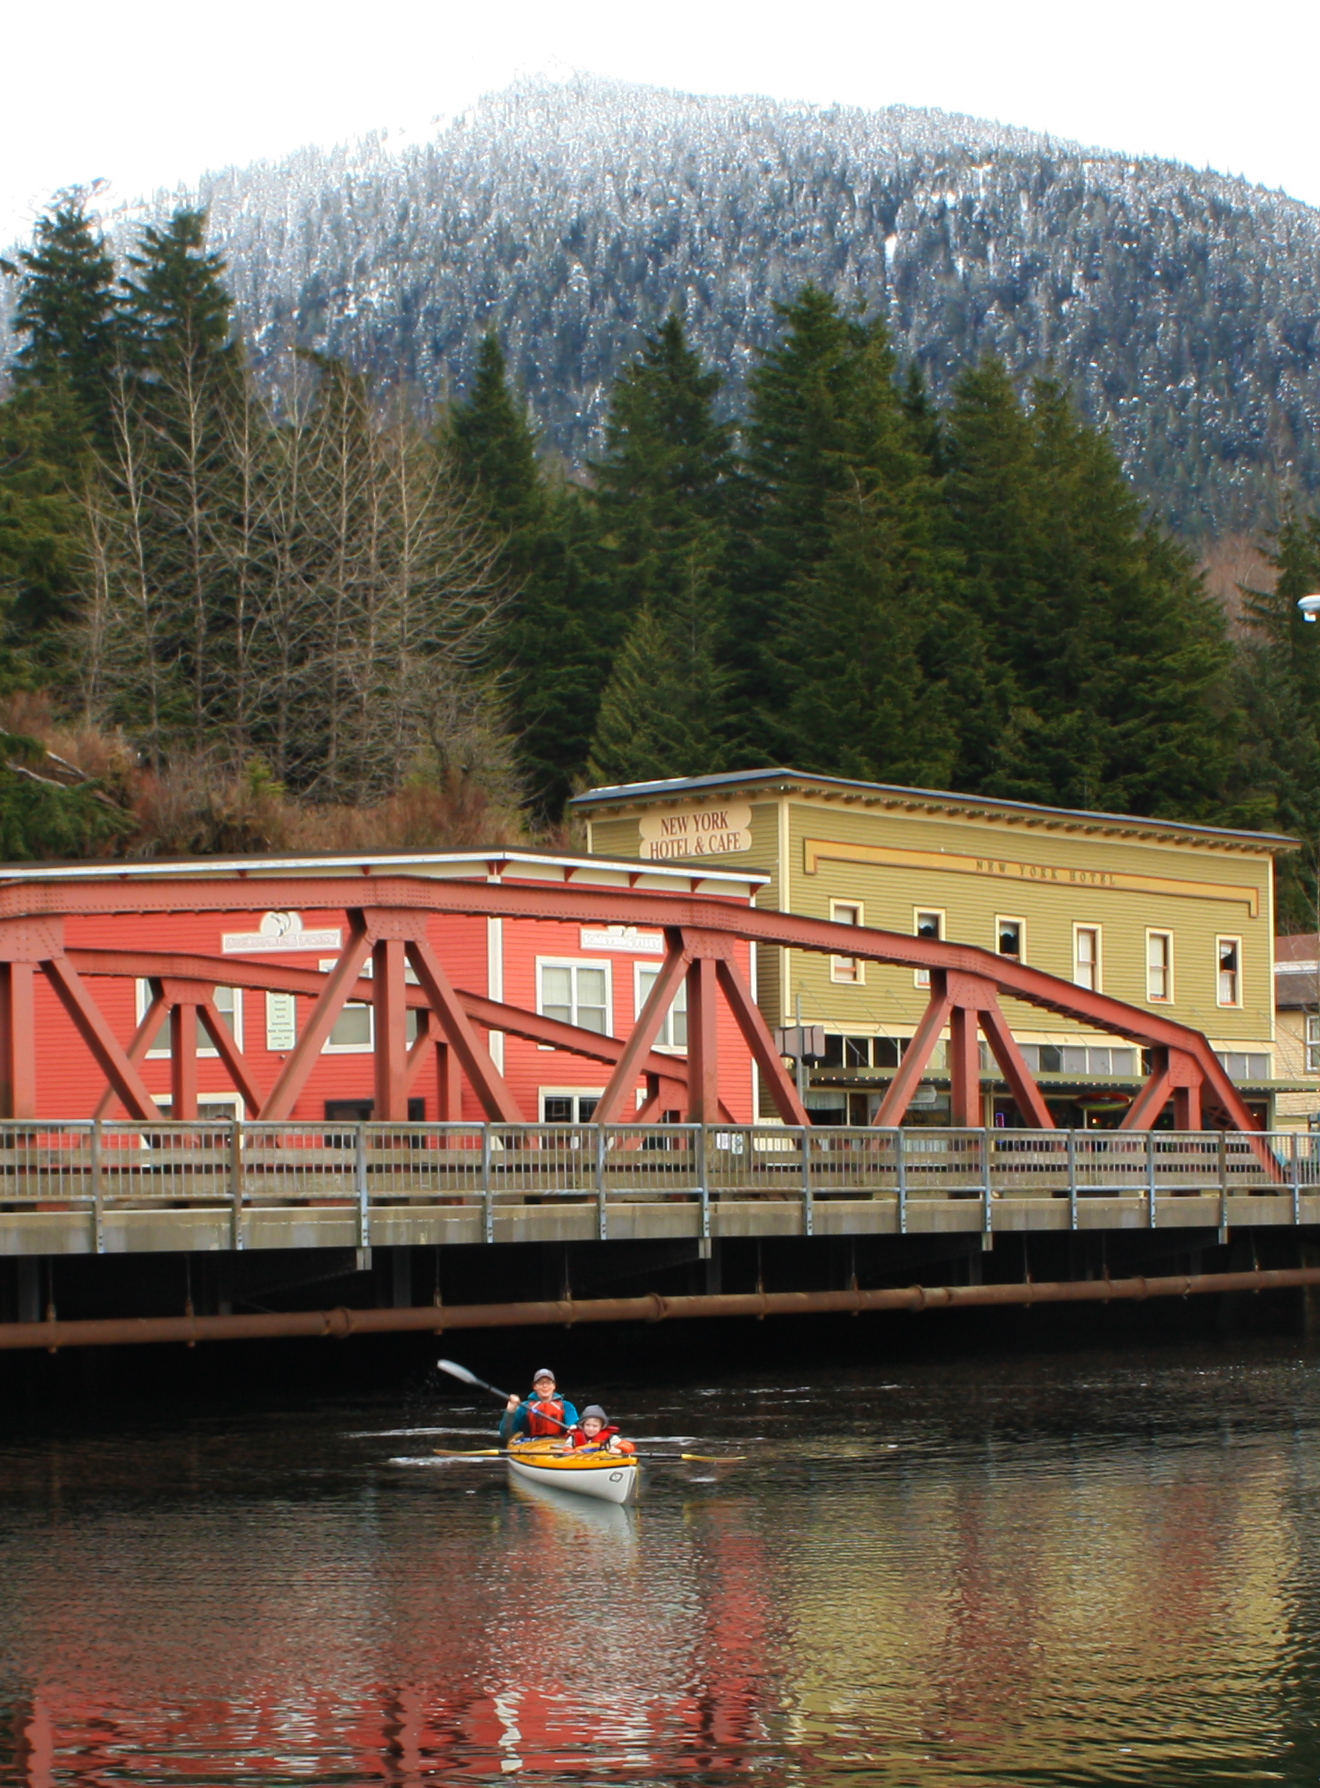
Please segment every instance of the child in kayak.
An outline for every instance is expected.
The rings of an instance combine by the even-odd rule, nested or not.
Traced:
[[[609,1423],[604,1409],[598,1405],[589,1405],[584,1409],[580,1422],[571,1429],[569,1437],[573,1449],[607,1450],[616,1453],[629,1454],[635,1451],[634,1443],[621,1437],[618,1426]]]

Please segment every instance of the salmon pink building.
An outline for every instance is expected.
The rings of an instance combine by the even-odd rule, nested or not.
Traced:
[[[593,1117],[651,990],[667,974],[665,1013],[615,1101],[614,1121],[687,1117],[690,963],[677,964],[677,941],[693,900],[746,910],[764,877],[526,851],[311,858],[268,858],[32,867],[11,872],[0,888],[27,916],[9,921],[4,997],[9,1112],[53,1119],[138,1116],[145,1101],[163,1116],[210,1119],[267,1116],[318,1123],[337,1120],[586,1122]],[[750,1123],[757,1107],[752,1051],[727,999],[708,1014],[719,1119]],[[642,894],[662,919],[672,901],[675,928],[610,916]],[[728,964],[755,998],[751,945],[731,938]],[[579,896],[580,919],[541,916],[550,889]],[[59,944],[34,936],[43,923],[61,929]]]

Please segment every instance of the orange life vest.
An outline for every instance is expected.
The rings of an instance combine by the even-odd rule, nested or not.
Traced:
[[[532,1400],[527,1406],[527,1433],[534,1438],[565,1435],[565,1415],[563,1403],[553,1399],[547,1402]]]

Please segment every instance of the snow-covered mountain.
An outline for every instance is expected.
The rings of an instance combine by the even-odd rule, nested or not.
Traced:
[[[292,339],[346,355],[384,380],[408,382],[434,398],[464,388],[479,332],[495,324],[549,439],[575,460],[590,448],[613,372],[670,305],[678,304],[703,350],[727,375],[731,399],[775,326],[773,306],[811,278],[887,317],[902,353],[919,359],[938,390],[972,357],[993,349],[1022,373],[1053,367],[1077,386],[1091,415],[1107,420],[1134,476],[1168,516],[1192,532],[1259,522],[1269,475],[1291,475],[1307,493],[1320,486],[1320,211],[1244,182],[932,111],[829,109],[750,98],[703,98],[591,79],[527,82],[486,100],[421,144],[381,140],[208,175],[199,187],[249,333],[264,357]]]

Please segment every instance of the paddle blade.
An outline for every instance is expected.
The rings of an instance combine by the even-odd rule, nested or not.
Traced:
[[[722,1457],[699,1455],[688,1453],[681,1453],[678,1457],[684,1461],[726,1465],[744,1462],[746,1456],[732,1456]]]
[[[503,1456],[503,1449],[489,1449],[455,1450],[432,1448],[432,1453],[438,1456],[456,1458],[497,1458]]]
[[[441,1359],[436,1362],[439,1369],[469,1385],[478,1388],[485,1388],[482,1382],[469,1370],[455,1362],[445,1359]]]

